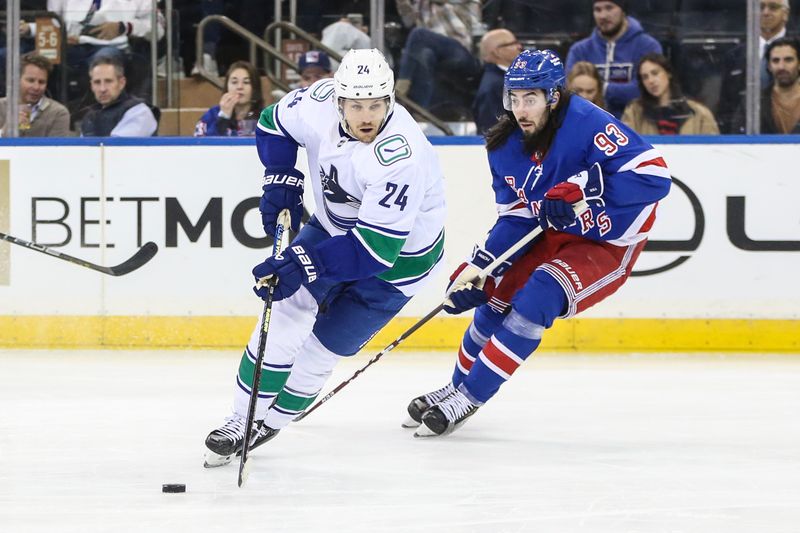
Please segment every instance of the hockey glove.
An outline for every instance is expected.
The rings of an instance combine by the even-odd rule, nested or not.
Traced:
[[[584,199],[584,194],[582,189],[577,184],[569,182],[562,182],[549,189],[541,202],[539,217],[540,224],[543,230],[548,229],[548,226],[560,231],[562,231],[573,224],[577,217],[574,209],[574,205]]]
[[[262,263],[256,266],[252,271],[257,284],[253,289],[256,294],[263,299],[267,298],[269,290],[268,286],[262,286],[264,282],[272,280],[276,284],[273,294],[273,301],[279,301],[289,297],[299,290],[301,285],[313,283],[323,272],[320,262],[314,250],[310,246],[299,244],[291,246],[280,255],[268,258]]]
[[[303,201],[304,179],[303,174],[295,169],[268,171],[264,177],[263,193],[259,207],[261,213],[263,226],[267,235],[274,235],[276,228],[277,215],[284,209],[290,210],[291,222],[290,226],[293,231],[298,231],[303,212]]]
[[[484,304],[488,301],[488,297],[483,288],[486,278],[478,279],[479,273],[496,259],[486,251],[476,247],[471,261],[462,263],[451,276],[444,304],[444,311],[450,314],[459,314]],[[505,261],[501,266],[495,269],[490,275],[499,276],[511,265]]]

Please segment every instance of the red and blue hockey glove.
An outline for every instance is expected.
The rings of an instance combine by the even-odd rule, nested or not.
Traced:
[[[262,263],[256,266],[252,272],[257,283],[253,290],[261,299],[266,299],[268,295],[268,286],[262,286],[264,281],[277,278],[276,284],[273,294],[273,300],[278,301],[290,297],[303,285],[313,283],[323,272],[320,262],[313,248],[299,244],[291,246],[280,255],[268,258]]]
[[[285,170],[272,171],[265,174],[264,179],[263,192],[259,207],[261,214],[263,227],[267,235],[274,235],[276,228],[277,215],[284,209],[290,210],[291,222],[290,226],[293,231],[298,231],[303,212],[303,201],[304,179],[303,174],[295,169],[283,169]]]
[[[580,186],[571,182],[562,182],[549,189],[541,202],[539,217],[540,224],[543,230],[547,230],[548,226],[560,231],[562,231],[574,223],[577,217],[575,210],[574,205],[584,199],[584,193]]]

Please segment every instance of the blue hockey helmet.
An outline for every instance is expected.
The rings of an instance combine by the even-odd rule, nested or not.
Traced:
[[[552,105],[555,101],[555,94],[559,88],[563,88],[565,84],[565,72],[563,64],[557,54],[549,50],[523,50],[511,64],[504,76],[504,84],[503,105],[506,110],[511,111],[509,94],[511,90],[524,89],[543,89],[547,96],[547,104]]]

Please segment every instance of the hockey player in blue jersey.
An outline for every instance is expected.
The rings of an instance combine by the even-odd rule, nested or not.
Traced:
[[[567,319],[610,296],[627,280],[655,219],[656,203],[667,195],[671,182],[668,168],[658,151],[610,114],[564,89],[565,72],[560,59],[550,51],[524,50],[505,73],[503,100],[507,113],[485,136],[498,216],[483,245],[452,275],[444,310],[454,315],[478,307],[462,341],[450,384],[410,401],[405,427],[418,427],[416,436],[435,436],[450,433],[497,393],[500,387],[537,348],[544,333],[557,318]],[[513,255],[505,265],[495,270],[486,282],[475,282],[478,272],[538,226],[544,230],[532,243]]]
[[[334,79],[324,79],[294,91],[262,111],[255,140],[265,171],[260,209],[266,234],[274,234],[279,213],[287,208],[291,213],[293,230],[298,228],[303,210],[304,184],[310,184],[317,210],[289,247],[280,256],[270,257],[252,270],[256,280],[275,276],[277,280],[255,415],[260,424],[254,447],[273,437],[312,403],[340,358],[353,355],[419,291],[443,256],[444,243],[445,199],[443,179],[434,150],[410,114],[394,101],[394,76],[383,55],[377,50],[350,50],[342,60]],[[241,359],[235,381],[233,414],[206,438],[206,467],[226,465],[242,447],[261,324],[257,324]],[[306,177],[297,168],[298,147],[305,147],[310,175]],[[262,286],[256,293],[265,298],[268,289]]]

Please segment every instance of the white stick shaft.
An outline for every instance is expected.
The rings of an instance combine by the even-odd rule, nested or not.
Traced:
[[[543,231],[541,227],[537,225],[534,229],[498,257],[478,274],[478,279],[484,279],[495,269],[515,253],[534,239]],[[573,205],[576,216],[585,210],[590,208],[584,199]]]

